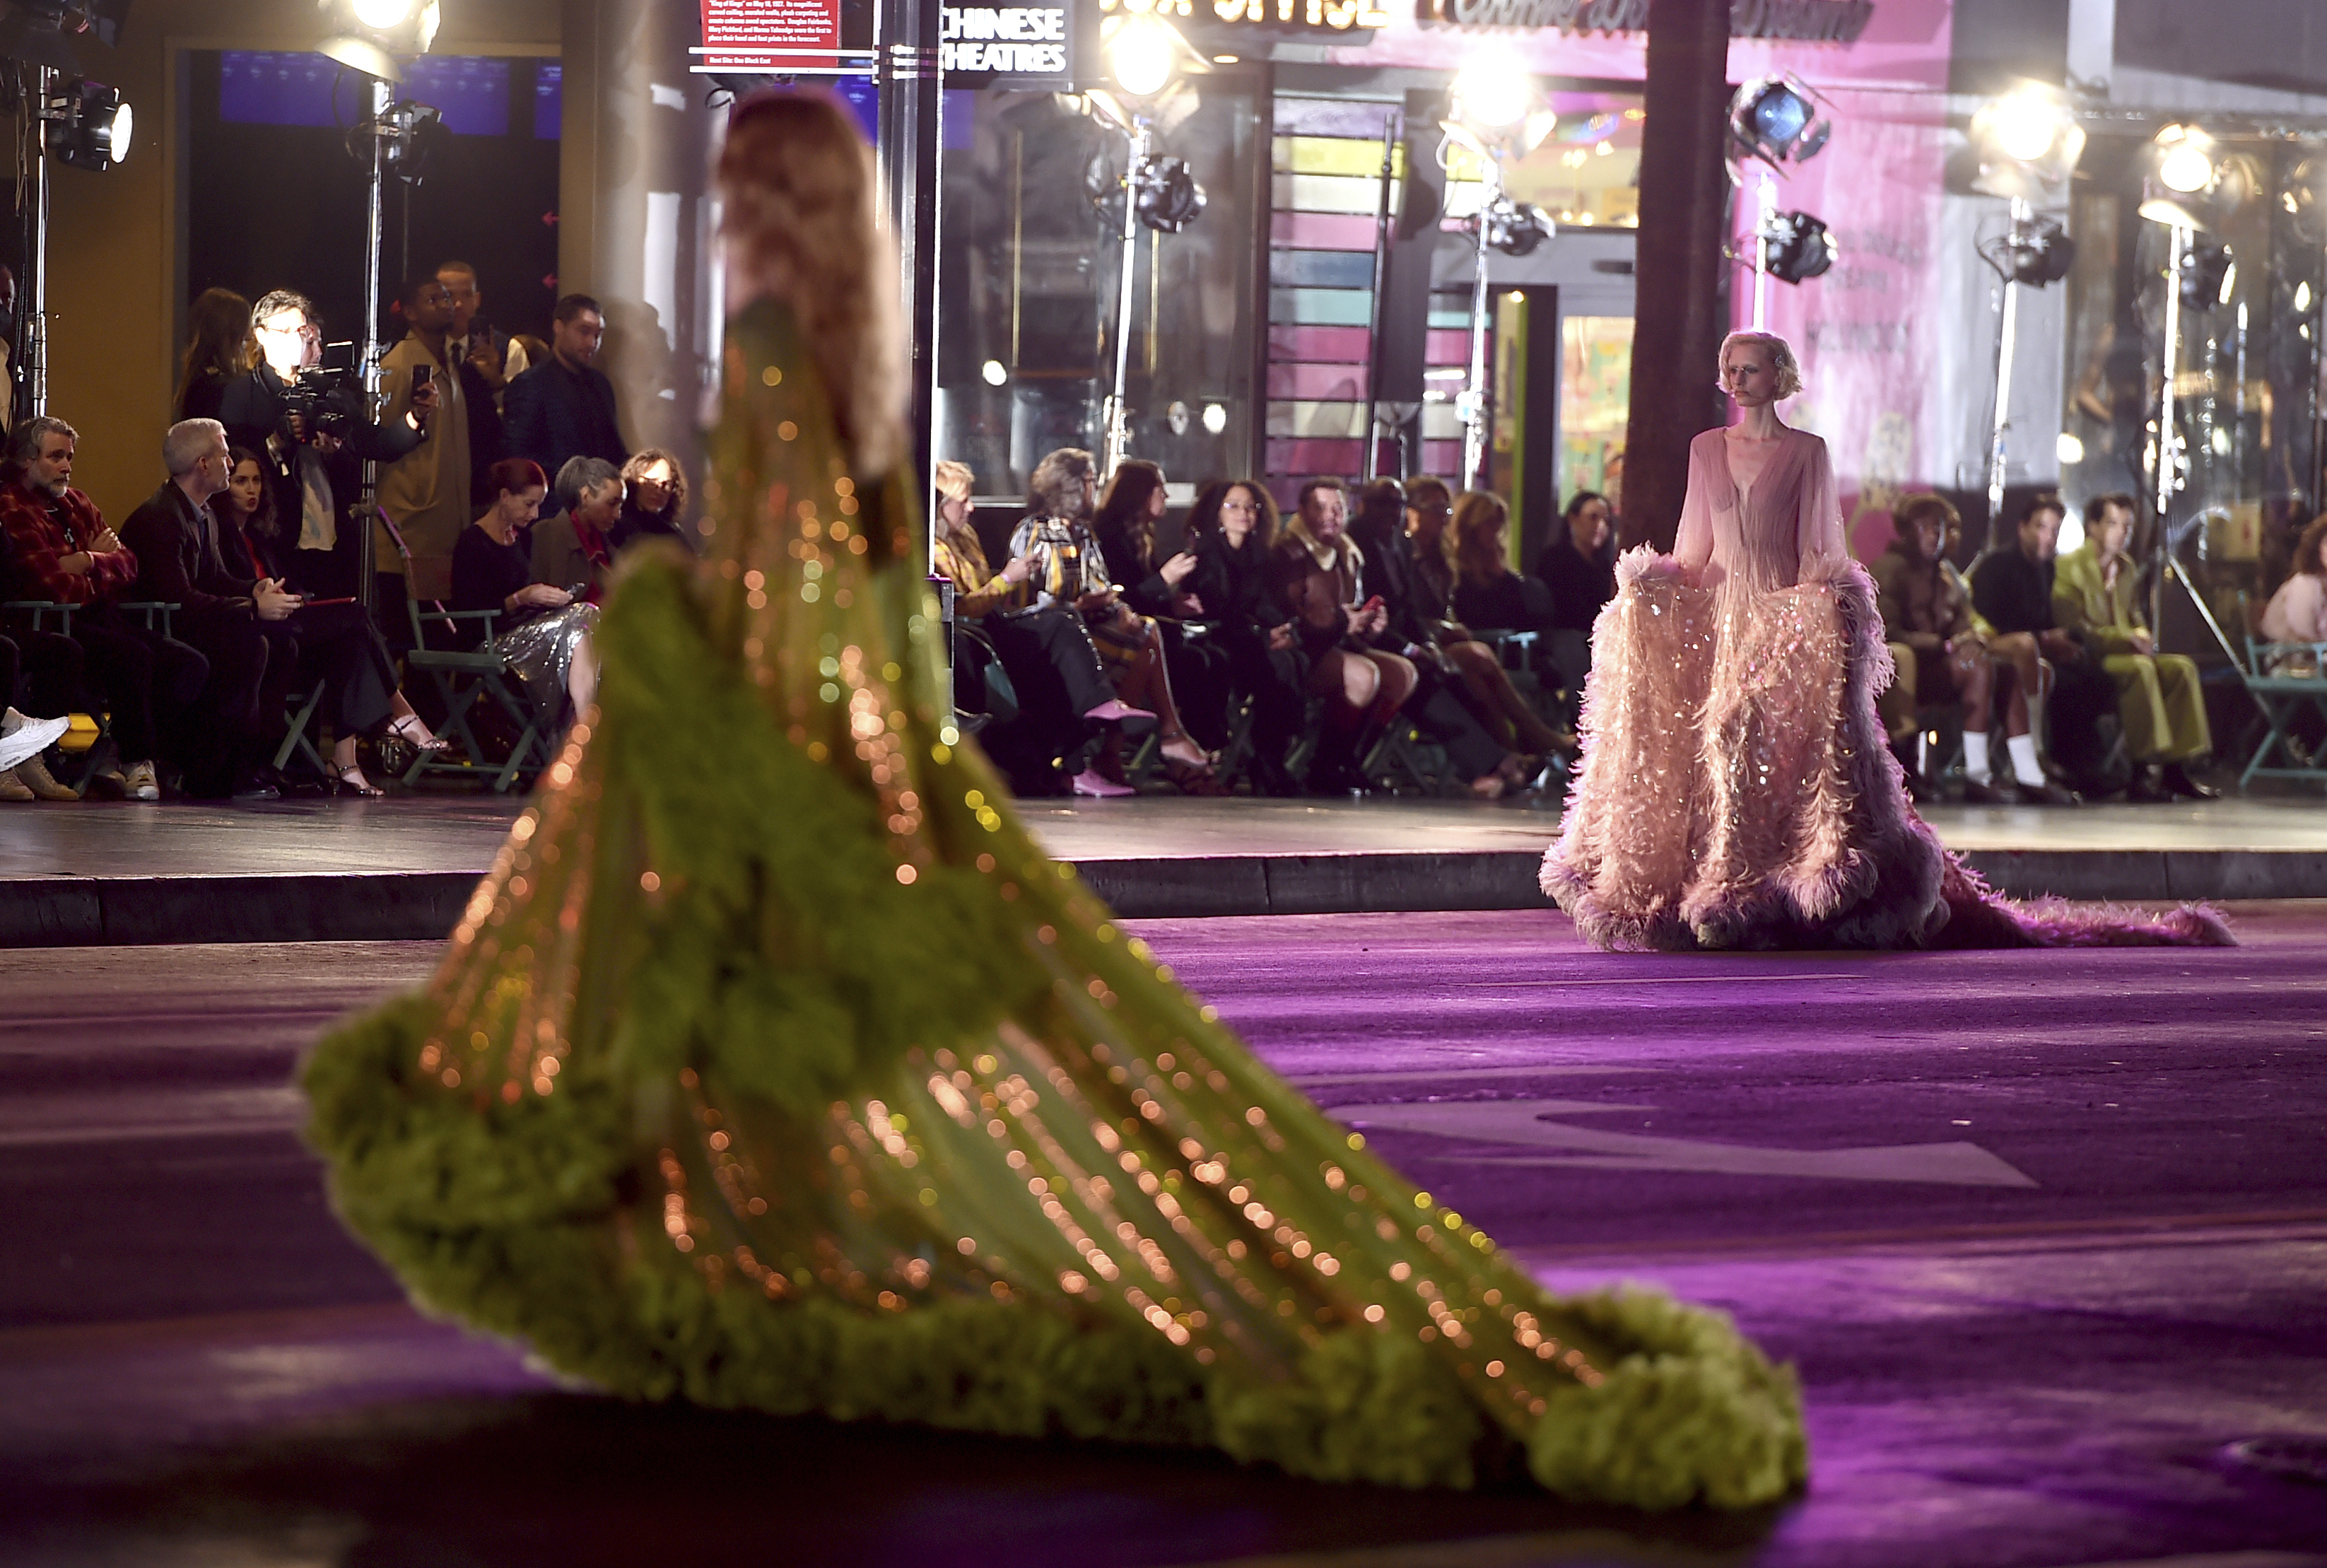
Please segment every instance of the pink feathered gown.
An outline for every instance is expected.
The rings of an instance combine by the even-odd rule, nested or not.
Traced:
[[[2228,929],[2210,910],[2189,907],[2158,917],[2017,904],[1989,892],[1915,814],[1874,707],[1893,670],[1870,577],[1848,554],[1831,466],[1821,438],[1795,429],[1744,455],[1762,457],[1759,473],[1737,472],[1724,432],[1714,428],[1692,441],[1687,498],[1673,554],[1635,547],[1618,561],[1619,591],[1596,621],[1584,713],[1584,749],[1557,840],[1544,859],[1541,884],[1594,945],[1610,949],[1886,947],[2229,942]]]

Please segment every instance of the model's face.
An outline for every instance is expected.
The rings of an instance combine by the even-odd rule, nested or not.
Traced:
[[[1258,509],[1256,499],[1245,486],[1234,486],[1229,490],[1220,504],[1219,515],[1220,529],[1232,546],[1240,547],[1257,524]]]
[[[667,462],[657,460],[643,470],[632,482],[632,494],[640,510],[650,514],[661,512],[670,502],[675,491],[671,467]]]
[[[461,271],[447,269],[437,274],[439,283],[444,287],[451,302],[453,333],[466,336],[481,303],[481,296],[473,275]]]
[[[40,453],[27,466],[26,475],[33,486],[52,496],[61,496],[69,485],[76,446],[75,440],[53,432],[43,434]]]
[[[1586,502],[1571,516],[1568,523],[1572,544],[1579,553],[1588,556],[1596,554],[1605,543],[1610,527],[1610,510],[1604,501],[1594,499]]]
[[[2059,534],[2062,520],[2061,514],[2049,509],[2040,509],[2022,522],[2019,530],[2020,542],[2024,554],[2033,560],[2047,561],[2055,558]]]
[[[1765,345],[1749,342],[1731,345],[1723,356],[1721,369],[1723,387],[1740,407],[1765,406],[1776,399],[1777,379],[1773,357]]]
[[[1339,489],[1325,488],[1313,491],[1302,503],[1302,512],[1309,531],[1320,543],[1331,543],[1340,538],[1345,530],[1347,519],[1346,497]]]
[[[571,321],[553,324],[553,351],[559,357],[577,365],[586,364],[595,357],[603,342],[604,325],[603,316],[595,310],[583,309]]]
[[[229,478],[226,494],[229,503],[238,517],[247,518],[257,511],[263,495],[264,477],[258,462],[246,460],[235,466]]]
[[[255,334],[264,359],[278,378],[289,383],[320,357],[320,333],[301,312],[294,309],[278,313],[255,324]]]

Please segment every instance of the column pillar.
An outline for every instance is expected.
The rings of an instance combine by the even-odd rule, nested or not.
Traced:
[[[691,75],[689,49],[700,42],[698,6],[671,0],[565,0],[563,12],[563,96],[560,188],[559,293],[587,293],[601,301],[608,330],[598,364],[612,380],[624,437],[633,450],[657,445],[678,455],[695,499],[702,494],[701,418],[706,391],[716,387],[715,354],[722,330],[720,292],[714,276],[715,219],[710,164],[725,115],[705,107],[706,79]]]
[[[1728,0],[1650,0],[1636,263],[1636,311],[1621,513],[1622,546],[1648,543],[1669,550],[1676,534],[1687,483],[1688,442],[1719,419],[1716,356],[1727,322],[1722,309],[1725,238]]]

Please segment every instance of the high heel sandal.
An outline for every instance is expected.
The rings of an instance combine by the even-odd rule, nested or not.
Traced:
[[[434,753],[449,750],[450,742],[433,733],[416,714],[397,716],[388,724],[387,733],[420,751]]]
[[[335,766],[333,770],[335,792],[348,794],[362,798],[384,798],[385,790],[370,783],[359,764],[350,764],[343,766]]]

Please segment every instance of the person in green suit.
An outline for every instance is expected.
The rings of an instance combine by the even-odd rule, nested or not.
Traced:
[[[2088,642],[2115,686],[2129,755],[2139,770],[2127,796],[2135,800],[2210,799],[2220,793],[2191,777],[2187,765],[2210,756],[2211,741],[2197,667],[2185,656],[2159,653],[2139,611],[2135,583],[2139,571],[2129,552],[2137,502],[2122,492],[2099,496],[2089,504],[2087,542],[2057,560],[2052,604],[2057,625]]]

